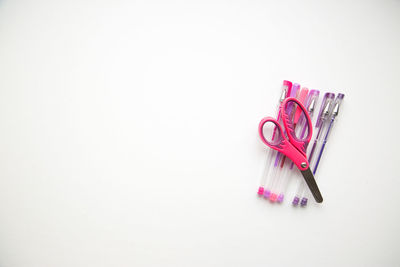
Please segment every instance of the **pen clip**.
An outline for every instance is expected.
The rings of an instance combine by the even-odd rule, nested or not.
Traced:
[[[317,102],[319,97],[320,91],[318,90],[314,90],[314,89],[310,91],[308,97],[307,96],[306,106],[307,110],[310,115],[310,117],[313,113],[317,104]]]
[[[344,97],[344,94],[340,93],[339,93],[336,98],[334,102],[333,108],[332,111],[332,119],[333,119],[337,116],[339,112],[339,108],[342,101]]]
[[[317,128],[321,127],[321,126],[323,122],[329,115],[332,109],[332,105],[331,105],[335,97],[335,93],[331,93],[327,92],[329,93],[325,93],[320,109],[320,110],[316,123],[315,127]]]
[[[288,81],[289,80],[284,80],[283,82],[282,89],[279,101],[281,104],[287,96],[288,98],[288,94],[289,95],[292,88],[292,82]]]
[[[280,100],[280,102],[283,102],[284,98],[289,97],[290,93],[292,89],[292,82],[287,80],[284,80],[282,85],[285,89],[286,88],[285,92],[282,92]],[[282,98],[283,96],[283,100]]]

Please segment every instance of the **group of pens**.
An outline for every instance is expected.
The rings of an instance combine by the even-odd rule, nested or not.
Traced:
[[[312,145],[307,147],[309,140],[305,145],[303,151],[305,155],[308,166],[315,178],[316,172],[334,123],[339,113],[339,108],[345,95],[340,93],[335,97],[335,93],[327,92],[324,96],[321,102],[319,113],[314,125],[314,133]],[[260,185],[258,191],[258,195],[273,202],[278,203],[283,202],[288,184],[293,172],[294,163],[284,159],[288,158],[280,152],[274,149],[268,149],[266,162]],[[320,93],[319,90],[309,90],[305,87],[301,88],[299,84],[284,80],[276,117],[276,122],[282,122],[282,118],[281,111],[284,100],[288,98],[295,98],[303,105],[309,116],[307,116],[311,123],[315,110],[317,106]],[[307,185],[312,188],[307,180],[301,179],[298,185],[297,191],[292,201],[293,206],[306,206],[308,201],[309,193]],[[300,128],[305,128],[307,123],[304,118],[301,122]],[[265,134],[260,132],[262,140]],[[282,135],[289,135],[285,131]],[[267,145],[272,147],[268,141]],[[275,135],[276,127],[275,125],[274,135]],[[316,202],[322,202],[322,195],[321,200]],[[308,131],[312,131],[312,127]],[[304,129],[302,134],[304,136]],[[315,185],[318,189],[314,180]]]

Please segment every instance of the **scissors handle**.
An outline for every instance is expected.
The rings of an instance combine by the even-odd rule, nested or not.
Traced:
[[[309,162],[308,162],[305,154],[300,151],[293,145],[292,145],[290,141],[285,138],[282,127],[277,120],[271,117],[265,117],[260,121],[258,131],[259,131],[259,135],[263,143],[269,147],[280,152],[290,158],[294,163],[301,171],[306,170],[309,166]],[[272,140],[270,142],[264,135],[263,128],[266,123],[272,123],[275,125],[275,129]]]
[[[282,103],[281,107],[281,111],[283,123],[286,130],[287,135],[291,144],[294,146],[306,156],[306,150],[312,136],[312,122],[310,117],[305,107],[300,101],[295,98],[286,98]],[[293,104],[294,102],[297,106],[297,108],[300,108],[305,117],[307,125],[307,135],[302,138],[297,138],[295,131],[295,124],[292,117],[292,112],[295,107]]]

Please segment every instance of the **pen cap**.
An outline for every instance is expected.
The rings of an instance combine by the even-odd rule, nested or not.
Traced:
[[[304,87],[303,87],[300,92],[298,96],[298,98],[303,105],[307,104],[305,103],[308,96],[308,92],[309,92],[308,88]]]
[[[300,84],[296,83],[294,83],[290,92],[290,95],[286,96],[289,97],[296,97],[297,95],[297,93],[300,88]]]
[[[285,98],[290,96],[290,95],[292,88],[292,82],[288,81],[289,80],[284,80],[283,83],[283,87],[287,88],[286,93],[285,91],[285,96],[284,96]]]
[[[305,106],[306,106],[306,101],[308,94],[309,91],[308,88],[303,87],[300,92],[300,93],[298,97],[299,101]],[[298,108],[297,106],[294,117],[294,124],[297,124],[299,120],[301,113],[302,115],[302,111],[299,106]]]
[[[287,99],[288,97],[292,97],[296,98],[299,90],[300,88],[300,84],[294,83],[292,87],[289,95],[287,95]],[[293,103],[289,103],[288,106],[288,110],[290,110],[289,113],[291,113],[293,108]]]
[[[341,103],[344,98],[344,94],[340,93],[339,93],[336,98],[334,102],[333,108],[332,111],[332,116],[333,118],[337,116],[339,114],[339,110],[340,106]]]
[[[305,105],[310,116],[312,116],[313,113],[317,104],[318,99],[319,97],[320,91],[318,90],[311,90],[308,95],[306,103],[306,105]]]
[[[328,93],[330,92],[326,93],[325,93],[320,109],[320,110],[316,123],[315,127],[318,128],[322,125],[322,121],[330,114],[330,110],[332,109],[332,102],[334,101],[335,95],[334,93]]]
[[[320,92],[319,90],[310,90],[306,100],[304,104],[311,119],[313,118],[314,112],[317,105],[318,100]],[[304,116],[300,116],[298,123],[301,124],[303,119],[304,119]]]

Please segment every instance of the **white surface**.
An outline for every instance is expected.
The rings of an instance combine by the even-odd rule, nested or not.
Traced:
[[[398,148],[400,45],[400,1],[312,1],[190,1],[15,1],[1,0],[0,8],[0,267],[125,266],[396,266],[400,265],[399,202]],[[283,206],[272,205],[257,198],[256,193],[264,158],[264,148],[257,136],[257,124],[263,116],[273,114],[282,79],[291,79],[311,88],[344,92],[346,97],[319,171],[319,183],[326,202],[321,205],[311,205],[306,209],[293,209],[287,201]],[[292,182],[288,195],[292,197],[296,186]]]

